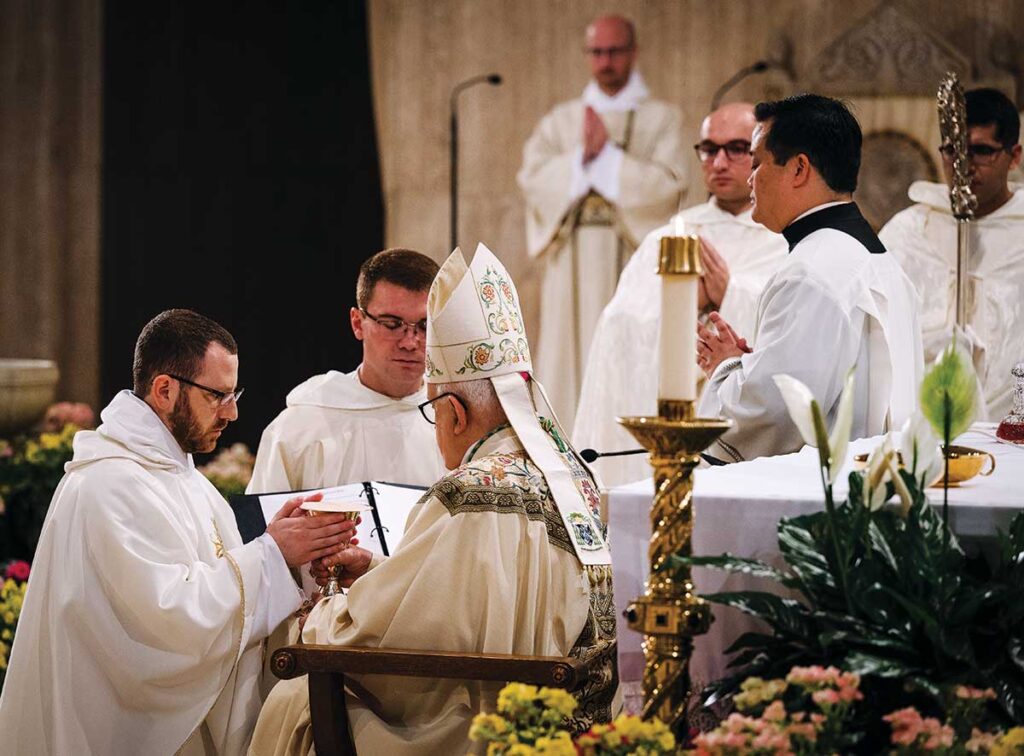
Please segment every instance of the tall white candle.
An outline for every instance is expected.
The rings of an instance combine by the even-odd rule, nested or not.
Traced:
[[[660,360],[659,383],[659,399],[696,401],[697,373],[696,359],[697,287],[698,283],[696,272],[684,274],[667,270],[661,271],[661,314],[659,330],[659,350]],[[685,221],[678,214],[673,220],[672,236],[681,239],[686,237]]]
[[[696,360],[697,280],[697,275],[662,274],[661,279],[661,317],[659,329],[659,344],[660,364],[658,397],[662,399],[679,400],[696,400],[697,371]]]

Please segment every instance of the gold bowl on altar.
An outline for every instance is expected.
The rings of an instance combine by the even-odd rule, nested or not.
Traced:
[[[969,447],[959,446],[950,446],[948,458],[949,466],[949,487],[955,487],[978,475],[988,476],[993,473],[996,465],[995,458],[991,453]],[[855,470],[866,470],[870,454],[864,453],[853,456],[853,466]],[[941,473],[928,487],[941,487],[943,483],[943,477]],[[903,464],[901,455],[897,452],[898,465],[902,470]],[[989,464],[988,469],[984,470],[986,460]]]

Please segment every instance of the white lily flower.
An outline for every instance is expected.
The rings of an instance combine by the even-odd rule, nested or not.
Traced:
[[[806,444],[818,448],[819,444],[816,433],[812,405],[815,399],[809,388],[800,381],[787,374],[773,375],[773,380],[778,387],[792,419]]]
[[[854,381],[853,370],[848,373],[840,398],[835,422],[829,437],[829,482],[834,484],[845,461],[847,447],[849,443],[853,417]]]
[[[828,464],[828,478],[830,484],[834,483],[844,463],[853,419],[853,375],[852,370],[847,377],[840,397],[835,423],[829,436],[822,437],[824,425],[820,410],[811,391],[805,384],[789,375],[781,374],[772,377],[778,387],[792,419],[806,444],[819,449],[822,465]],[[815,417],[816,410],[818,415],[817,423]]]
[[[865,493],[864,498],[865,505],[872,511],[876,511],[882,507],[887,499],[886,493],[887,489],[886,484],[892,479],[894,468],[892,461],[896,452],[892,445],[891,435],[887,433],[883,439],[882,443],[873,450],[869,458],[864,480]]]
[[[923,486],[933,481],[942,474],[943,464],[939,440],[929,422],[919,410],[907,419],[901,431],[900,451],[905,464],[916,480],[920,481]]]

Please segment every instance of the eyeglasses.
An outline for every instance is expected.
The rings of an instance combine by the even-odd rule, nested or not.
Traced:
[[[403,338],[411,331],[416,336],[420,338],[425,338],[427,329],[427,320],[425,319],[415,322],[409,322],[395,316],[385,315],[379,316],[375,316],[371,314],[363,308],[358,308],[361,313],[372,321],[380,325],[387,330],[390,338],[398,339]]]
[[[980,165],[989,165],[995,162],[997,156],[1002,152],[1010,152],[1012,147],[995,146],[984,144],[969,144],[967,147],[967,155],[968,159]],[[955,157],[955,148],[950,144],[945,144],[939,147],[939,151],[944,159],[951,162]]]
[[[714,160],[717,156],[720,150],[724,150],[728,160],[735,161],[743,158],[750,157],[750,152],[751,142],[743,140],[734,140],[730,141],[725,144],[718,144],[709,140],[706,140],[694,145],[694,149],[698,157],[701,162],[708,162]]]
[[[452,397],[461,403],[461,399],[455,394],[451,392],[443,392],[436,397],[419,404],[418,408],[426,421],[432,425],[436,424],[436,410],[433,403],[445,397]]]
[[[221,407],[228,405],[233,401],[237,403],[244,391],[244,388],[239,388],[234,391],[227,392],[212,388],[203,385],[173,374],[166,374],[170,377],[180,382],[200,389],[212,395],[216,400],[218,406]]]
[[[612,57],[612,58],[623,55],[634,50],[633,46],[617,46],[619,47],[597,48],[584,48],[585,54],[594,58],[600,58],[604,56]]]

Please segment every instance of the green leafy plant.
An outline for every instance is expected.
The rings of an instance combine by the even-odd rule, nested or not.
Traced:
[[[73,457],[72,440],[79,427],[69,423],[58,431],[18,437],[10,441],[0,440],[0,547],[6,548],[6,556],[32,560],[46,514],[54,492],[64,473],[64,465]]]
[[[1024,513],[1017,515],[989,558],[967,556],[947,524],[947,507],[940,514],[928,503],[923,489],[937,472],[938,446],[929,426],[938,424],[944,439],[970,424],[974,404],[958,400],[970,368],[945,355],[924,381],[928,394],[940,396],[944,415],[912,418],[903,430],[900,450],[906,467],[900,467],[889,436],[871,455],[867,471],[850,473],[847,500],[834,503],[831,483],[845,455],[845,438],[826,435],[818,405],[787,376],[779,385],[805,441],[817,447],[825,494],[825,511],[779,521],[778,542],[785,569],[731,555],[674,557],[666,567],[705,566],[771,579],[797,598],[761,591],[725,592],[703,596],[709,601],[736,608],[767,623],[771,632],[748,632],[737,639],[727,651],[736,654],[729,667],[743,670],[713,683],[706,691],[708,703],[736,690],[745,676],[784,677],[792,666],[830,666],[859,675],[866,698],[872,702],[873,715],[859,722],[866,736],[857,748],[877,753],[889,736],[876,713],[913,705],[929,716],[945,716],[950,705],[943,692],[958,684],[994,690],[993,716],[1004,725],[1024,722]],[[881,506],[896,493],[902,506]],[[853,384],[848,380],[841,406]],[[841,407],[837,427],[845,423]]]

